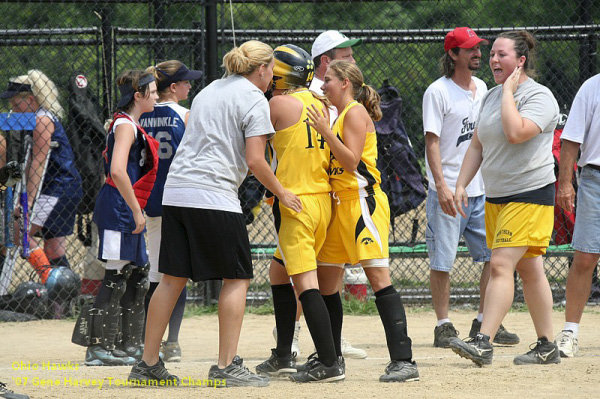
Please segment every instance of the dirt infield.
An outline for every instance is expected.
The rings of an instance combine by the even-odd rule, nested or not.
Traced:
[[[600,381],[600,308],[593,307],[586,310],[580,335],[581,348],[578,358],[564,359],[560,365],[542,366],[513,366],[513,356],[526,352],[535,336],[528,312],[510,312],[503,323],[509,330],[519,333],[522,342],[517,347],[497,347],[493,366],[478,368],[469,361],[460,358],[448,349],[432,348],[435,314],[417,309],[408,312],[409,332],[413,340],[414,355],[418,364],[422,381],[402,384],[383,384],[376,381],[387,363],[387,350],[382,326],[377,316],[349,316],[345,317],[344,336],[353,344],[366,350],[370,356],[363,360],[347,359],[346,381],[342,383],[300,385],[284,380],[273,380],[268,388],[233,388],[216,390],[204,387],[156,388],[134,388],[121,385],[128,375],[129,367],[87,367],[82,364],[84,349],[70,343],[73,321],[44,321],[24,323],[0,323],[0,380],[17,392],[27,394],[34,398],[173,398],[220,397],[301,398],[400,397],[404,398],[527,397],[545,398],[556,397],[586,398],[597,397]],[[169,369],[180,377],[190,377],[194,383],[201,384],[217,355],[217,316],[203,316],[185,319],[182,326],[180,340],[183,351],[183,362],[168,364]],[[273,316],[246,315],[239,350],[247,365],[252,369],[270,353],[269,349],[273,346],[272,328],[274,324]],[[474,313],[460,310],[453,312],[451,316],[456,327],[464,334],[468,332]],[[312,346],[306,325],[301,332],[300,345],[303,357],[309,354]],[[563,313],[555,310],[554,317],[555,330],[563,326]],[[81,385],[102,382],[102,388]]]

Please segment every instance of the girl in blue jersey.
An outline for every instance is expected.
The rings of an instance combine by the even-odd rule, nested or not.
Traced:
[[[149,196],[156,173],[156,142],[146,134],[139,124],[139,118],[145,112],[151,112],[158,97],[154,74],[136,70],[123,73],[117,80],[121,96],[114,119],[108,131],[106,149],[104,153],[106,180],[97,197],[93,219],[98,227],[100,241],[98,258],[105,261],[106,273],[93,306],[88,315],[81,314],[80,319],[88,317],[90,345],[87,350],[85,364],[90,366],[109,365],[129,365],[135,362],[134,357],[140,357],[142,352],[140,347],[144,321],[144,297],[148,289],[148,274],[146,249],[144,236],[145,220],[142,211]]]
[[[187,99],[191,88],[190,80],[195,80],[201,77],[202,71],[189,70],[182,62],[175,60],[168,60],[145,70],[152,73],[156,76],[159,99],[152,112],[144,113],[140,118],[140,124],[150,136],[154,137],[159,143],[158,155],[159,159],[157,178],[145,209],[146,215],[148,246],[150,269],[149,275],[150,287],[146,297],[146,311],[153,293],[160,281],[162,275],[158,270],[159,251],[161,238],[162,210],[162,202],[164,187],[168,171],[176,151],[183,137],[190,110],[177,104]],[[178,342],[178,337],[185,307],[186,295],[186,289],[184,288],[173,310],[169,323],[169,332],[167,340],[162,344],[163,361],[179,362],[181,358],[181,349]]]
[[[30,70],[27,74],[9,80],[7,91],[0,94],[0,98],[9,99],[13,112],[25,112],[36,113],[36,126],[32,133],[31,161],[26,171],[27,185],[28,208],[31,212],[36,195],[40,192],[33,212],[30,217],[29,243],[31,250],[28,260],[36,270],[45,285],[51,270],[51,266],[70,266],[66,256],[66,236],[72,234],[74,225],[76,209],[82,197],[81,179],[74,162],[74,156],[65,131],[60,120],[65,114],[58,100],[58,91],[55,85],[45,74],[38,70]],[[39,232],[44,240],[44,249],[38,247],[38,243],[30,237]],[[51,142],[58,144],[51,149]],[[48,157],[47,166],[44,174],[44,167]]]

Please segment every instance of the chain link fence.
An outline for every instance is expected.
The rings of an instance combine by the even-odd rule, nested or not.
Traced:
[[[438,59],[442,56],[444,35],[456,26],[470,26],[490,42],[501,31],[524,28],[534,33],[539,42],[538,80],[553,91],[565,115],[580,84],[597,72],[597,42],[600,31],[600,4],[591,0],[533,0],[526,2],[509,0],[387,1],[298,1],[86,0],[0,1],[0,57],[3,61],[0,83],[31,83],[31,79],[16,79],[35,69],[57,85],[57,98],[35,96],[39,105],[49,110],[54,130],[53,135],[40,134],[40,112],[16,100],[27,100],[22,92],[0,103],[2,136],[0,146],[0,164],[16,161],[24,177],[23,183],[2,193],[2,272],[0,282],[0,308],[47,317],[61,317],[96,290],[104,271],[96,259],[97,237],[90,219],[95,195],[101,182],[100,154],[104,145],[103,121],[111,116],[117,96],[114,78],[124,69],[142,69],[168,59],[176,59],[205,73],[192,90],[190,99],[205,85],[222,74],[221,58],[233,45],[255,38],[274,46],[291,42],[309,51],[313,40],[324,30],[335,29],[364,41],[353,52],[367,82],[375,88],[389,85],[397,88],[402,100],[401,116],[418,161],[417,168],[424,175],[424,139],[422,129],[422,96],[429,84],[440,76]],[[408,302],[430,304],[428,261],[424,235],[426,222],[424,204],[394,218],[390,234],[392,280]],[[250,286],[249,299],[260,302],[269,298],[268,267],[276,242],[269,205],[249,202],[255,193],[249,184],[240,195],[248,211],[248,227],[255,265],[255,277]],[[477,304],[481,265],[474,264],[461,245],[452,275],[451,304]],[[557,236],[544,261],[556,303],[563,300],[567,273],[572,254],[567,237]],[[206,303],[214,301],[220,284],[202,283],[191,286],[188,297]],[[477,75],[492,87],[493,83],[486,61]],[[27,193],[30,207],[37,191],[41,193],[33,209],[24,210],[21,193]],[[28,250],[38,255],[40,247],[48,261],[26,260]],[[44,214],[44,209],[55,210],[51,196],[63,200],[55,213]],[[483,60],[488,58],[490,46],[482,46]],[[517,300],[522,300],[520,285],[516,279]],[[565,215],[557,211],[557,227]],[[29,240],[24,240],[22,232],[29,232]],[[61,116],[58,104],[65,110]]]

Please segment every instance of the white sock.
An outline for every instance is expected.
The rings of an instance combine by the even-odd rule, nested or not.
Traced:
[[[295,323],[295,329],[300,329],[300,323],[301,322],[297,321]]]
[[[448,318],[444,318],[446,319],[441,319],[437,321],[437,327],[438,327],[445,323],[450,323],[450,319]]]
[[[569,330],[573,332],[575,338],[578,338],[579,327],[579,323],[565,322],[563,330]]]
[[[483,319],[483,313],[478,313],[477,317],[476,318],[478,321],[479,322],[481,323]]]

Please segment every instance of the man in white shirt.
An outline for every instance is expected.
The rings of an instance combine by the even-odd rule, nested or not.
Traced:
[[[309,89],[320,95],[323,95],[321,88],[323,84],[324,76],[331,61],[336,60],[343,60],[355,63],[352,46],[358,45],[362,43],[362,39],[350,39],[338,31],[333,30],[329,30],[320,34],[313,43],[311,51],[311,56],[315,64],[315,75]],[[336,107],[330,107],[330,122],[332,125],[338,115]]]
[[[489,44],[486,40],[479,38],[473,30],[467,27],[458,27],[447,34],[444,44],[445,53],[441,60],[444,75],[430,85],[423,96],[423,121],[426,145],[426,159],[427,173],[430,184],[426,207],[427,222],[426,239],[430,262],[430,281],[433,305],[438,320],[434,332],[434,346],[448,348],[450,339],[459,335],[449,318],[450,272],[454,264],[460,237],[464,238],[470,254],[475,262],[484,262],[480,280],[480,303],[478,315],[473,321],[469,335],[475,337],[481,326],[485,293],[489,277],[489,263],[491,252],[486,246],[484,211],[485,198],[483,180],[479,171],[467,188],[469,199],[467,218],[458,216],[454,204],[455,186],[463,159],[473,136],[482,98],[487,91],[486,84],[472,73],[480,68],[481,60],[480,43]],[[501,326],[494,340],[497,344],[514,345],[520,342],[517,335],[509,333]]]
[[[573,165],[581,149],[578,165],[581,169],[579,187],[577,193],[577,214],[585,217],[577,217],[575,224],[572,243],[575,253],[567,280],[566,295],[565,324],[563,329],[556,338],[561,357],[572,357],[578,352],[578,338],[579,324],[590,293],[593,272],[600,257],[600,208],[598,200],[600,196],[600,111],[600,99],[598,95],[600,88],[600,73],[587,80],[580,88],[573,102],[565,127],[561,136],[562,144],[560,156],[559,177],[559,185],[557,195],[557,205],[568,211],[574,210],[575,192],[573,186]]]

